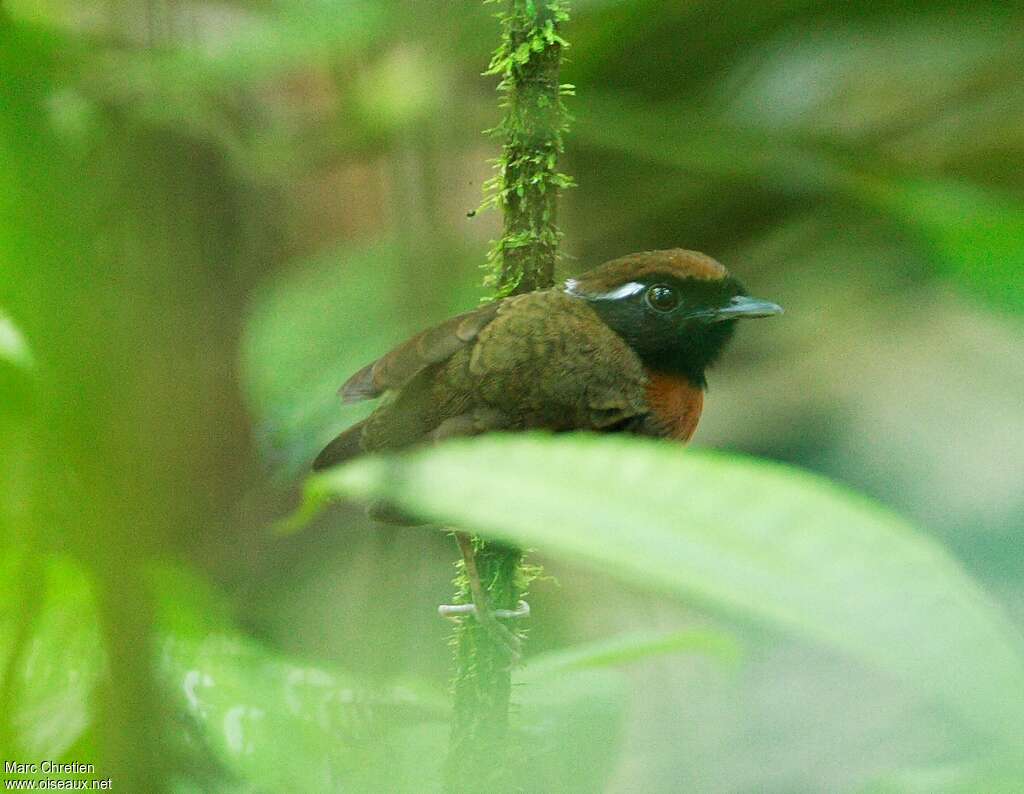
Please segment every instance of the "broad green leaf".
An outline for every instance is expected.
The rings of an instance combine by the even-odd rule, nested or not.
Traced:
[[[312,479],[308,497],[314,500],[330,493],[359,499],[386,498],[408,512],[428,520],[467,528],[595,566],[624,581],[690,601],[701,601],[841,649],[889,673],[954,710],[978,731],[1016,746],[1024,723],[1024,666],[1021,637],[1002,612],[942,548],[889,511],[818,476],[783,465],[640,439],[579,436],[519,436],[466,440],[393,458],[367,458]]]
[[[614,666],[641,660],[660,655],[681,652],[692,652],[704,654],[730,664],[738,660],[740,652],[737,642],[731,635],[713,629],[695,628],[668,633],[636,632],[618,636],[608,640],[594,642],[550,652],[531,658],[522,674],[524,678],[531,680],[561,673]]]

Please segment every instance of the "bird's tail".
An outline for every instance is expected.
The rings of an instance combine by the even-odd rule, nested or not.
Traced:
[[[345,430],[326,446],[319,454],[315,460],[312,467],[314,471],[319,471],[352,459],[362,454],[361,438],[366,419]]]

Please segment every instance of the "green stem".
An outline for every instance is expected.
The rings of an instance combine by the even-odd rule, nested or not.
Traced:
[[[558,31],[568,18],[566,0],[505,0],[501,41],[487,73],[499,75],[504,118],[494,132],[504,141],[484,205],[500,207],[504,222],[503,237],[494,243],[489,254],[487,284],[495,288],[496,297],[552,287],[561,234],[555,222],[559,190],[572,184],[570,179],[556,170],[567,120],[562,100],[573,88],[559,84],[559,70],[565,42]],[[460,620],[455,639],[457,668],[454,686],[454,715],[447,771],[448,790],[500,792],[514,788],[507,763],[511,676],[516,657],[497,635],[471,616]],[[490,609],[515,609],[531,577],[520,549],[479,538],[474,540],[476,566]],[[457,579],[459,603],[472,601],[464,573]],[[521,638],[520,628],[511,620],[508,627]]]
[[[457,670],[454,687],[454,708],[451,741],[447,766],[448,790],[460,792],[501,792],[510,787],[507,773],[508,727],[513,656],[509,649],[476,618],[468,617],[460,621],[455,640]],[[524,577],[520,575],[522,552],[514,548],[476,539],[476,564],[491,609],[514,609],[525,587]],[[465,576],[460,576],[459,602],[471,602],[471,598]],[[518,628],[510,623],[509,628],[519,636]]]
[[[503,236],[491,246],[488,282],[500,297],[552,286],[561,233],[555,221],[559,190],[572,184],[571,179],[557,170],[557,160],[563,149],[562,136],[568,122],[562,98],[572,92],[572,86],[559,84],[559,70],[565,43],[558,31],[568,17],[565,0],[509,0],[506,13],[501,16],[503,36],[487,73],[501,75],[500,90],[505,116],[493,132],[503,140],[502,155],[497,161],[495,177],[487,184],[489,195],[484,204],[500,207],[504,217]]]

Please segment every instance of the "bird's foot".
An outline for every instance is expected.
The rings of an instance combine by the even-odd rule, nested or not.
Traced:
[[[439,605],[438,610],[440,616],[450,618],[477,613],[477,605],[473,603],[468,604],[446,605]],[[520,600],[515,610],[500,609],[492,610],[490,614],[497,618],[501,619],[524,618],[529,617],[531,613],[529,603]]]
[[[507,650],[512,666],[516,665],[521,657],[521,642],[517,634],[500,622],[499,619],[527,617],[530,613],[529,605],[524,601],[519,601],[515,610],[502,609],[494,610],[489,609],[487,595],[482,585],[476,562],[476,554],[470,534],[455,530],[454,535],[463,555],[465,574],[472,603],[457,605],[441,605],[438,611],[443,617],[454,617],[471,614],[493,639]]]
[[[485,608],[481,609],[476,603],[449,605],[442,605],[438,606],[438,612],[442,617],[453,618],[469,615],[474,616],[495,641],[506,649],[513,665],[517,664],[521,656],[521,642],[516,633],[499,621],[503,620],[523,618],[530,616],[530,608],[528,602],[520,600],[515,610],[503,609],[490,610]]]

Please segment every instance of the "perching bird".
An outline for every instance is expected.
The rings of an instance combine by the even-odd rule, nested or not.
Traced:
[[[634,254],[613,260],[564,285],[498,300],[422,332],[350,377],[340,391],[345,402],[385,397],[371,416],[338,435],[318,456],[313,467],[320,470],[368,452],[398,450],[423,443],[487,432],[528,430],[622,432],[689,441],[702,413],[706,369],[715,362],[734,332],[737,319],[772,316],[783,311],[776,304],[748,297],[740,284],[718,262],[701,253],[676,249]],[[496,619],[528,615],[529,607],[522,601],[516,610],[491,610],[476,567],[473,545],[467,534],[456,531],[474,604],[439,607],[445,616],[471,612],[509,652],[512,661],[519,657],[519,639]],[[370,509],[377,518],[409,523],[383,503]]]
[[[777,304],[748,297],[740,284],[716,260],[697,252],[675,249],[633,254],[614,260],[560,286],[505,298],[453,318],[419,334],[353,375],[340,390],[345,403],[384,396],[375,412],[334,439],[318,456],[313,467],[320,470],[367,452],[397,450],[426,442],[487,432],[528,430],[622,432],[689,441],[702,413],[706,369],[714,363],[733,334],[737,319],[772,316],[783,311]]]

